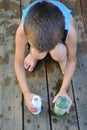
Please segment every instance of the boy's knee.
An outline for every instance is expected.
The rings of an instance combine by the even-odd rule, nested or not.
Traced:
[[[67,53],[67,51],[66,46],[60,43],[59,42],[59,46],[58,44],[51,52],[50,50],[50,54],[53,60],[57,61],[61,61],[62,60],[66,57]]]

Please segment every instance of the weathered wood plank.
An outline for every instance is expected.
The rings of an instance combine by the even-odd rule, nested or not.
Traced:
[[[47,64],[48,78],[49,92],[50,98],[51,114],[52,130],[62,130],[60,129],[65,130],[78,130],[78,126],[76,114],[74,104],[73,105],[71,110],[69,114],[65,114],[64,116],[59,116],[59,117],[54,114],[54,109],[53,111],[54,105],[53,106],[52,101],[55,95],[58,91],[60,89],[63,77],[58,67],[58,64],[52,60],[48,58],[47,60]],[[73,101],[73,99],[72,86],[70,86],[69,90],[69,94]]]
[[[68,0],[70,1],[66,0],[59,0],[61,1],[69,8],[72,10],[72,14],[74,17],[74,23],[77,31],[78,37],[78,43],[81,42],[86,41],[85,26],[84,28],[83,18],[82,11],[80,3],[80,0]]]
[[[57,129],[59,130],[63,129],[61,130],[68,130],[66,129],[73,130],[78,130],[78,125],[76,113],[75,110],[76,112],[75,107],[73,103],[73,106],[69,114],[67,114],[61,117],[59,117],[55,116],[52,112],[51,118],[52,124],[52,128],[53,130],[57,130]],[[49,90],[51,98],[50,103],[51,101],[51,108],[53,112],[53,110],[52,101],[55,94],[58,90],[61,85],[62,79],[64,77],[62,77],[58,68],[58,65],[52,61],[48,61],[49,65],[48,63],[48,70],[47,68],[48,72],[48,78]],[[75,15],[75,11],[72,9],[74,9],[76,2],[75,0],[73,1],[74,0],[70,1],[64,0],[59,0],[62,2],[68,7],[73,10],[73,15],[74,13]],[[73,100],[72,86],[70,84],[69,93],[69,94],[72,99]]]
[[[74,11],[74,15],[75,25],[78,35],[78,51],[77,64],[78,62],[77,66],[76,71],[73,77],[72,83],[74,92],[74,96],[76,105],[78,120],[78,124],[79,122],[78,126],[80,130],[84,130],[87,129],[87,123],[85,122],[87,119],[87,117],[85,113],[87,113],[87,108],[86,104],[84,108],[84,105],[86,101],[87,103],[86,92],[87,92],[85,88],[86,85],[87,73],[82,72],[84,69],[86,72],[86,66],[87,66],[86,62],[87,58],[87,41],[85,33],[85,27],[83,21],[83,16],[84,18],[82,11],[80,0],[75,0],[75,4],[73,5],[75,5],[73,9]],[[85,9],[86,4],[84,7],[84,11]],[[85,1],[81,1],[82,3]],[[84,67],[81,66],[83,65]],[[72,6],[71,7],[72,9]]]
[[[40,114],[35,116],[36,115],[31,114],[25,107],[24,114],[24,129],[27,130],[44,130],[42,129],[46,130],[50,130],[49,118],[48,109],[48,103],[47,94],[46,85],[45,70],[44,64],[42,61],[42,65],[40,62],[38,67],[38,65],[37,64],[38,69],[34,72],[31,74],[30,75],[28,71],[27,79],[28,77],[28,81],[30,88],[31,92],[35,93],[39,95],[43,98],[43,105],[42,110]],[[41,68],[40,65],[40,63],[41,64]]]
[[[45,68],[44,59],[41,63],[40,61],[38,65],[37,63],[37,66],[34,72],[31,73],[27,72],[27,75],[28,83],[30,87],[31,92],[35,93],[39,95],[43,98],[43,103],[42,112],[38,115],[36,115],[36,116],[29,112],[27,108],[25,106],[24,109],[24,130],[44,130],[42,129],[46,130],[50,130],[49,118],[48,107],[48,101],[47,97],[46,82],[45,72]],[[27,6],[31,1],[29,1],[27,0],[26,2],[22,1],[21,3],[21,7],[23,8]]]
[[[59,128],[57,127],[58,125],[60,130],[62,129],[66,130],[65,129],[67,130],[68,129],[72,130],[71,129],[73,130],[74,128],[75,130],[81,128],[81,130],[86,130],[84,129],[87,124],[85,123],[87,122],[83,122],[86,117],[83,116],[82,118],[81,114],[82,110],[84,111],[84,109],[81,110],[80,111],[81,106],[81,104],[79,108],[78,101],[77,103],[78,98],[77,97],[76,103],[77,113],[78,117],[81,117],[77,119],[80,122],[77,127],[77,120],[75,111],[75,107],[74,106],[72,110],[71,108],[71,111],[69,115],[65,115],[64,117],[56,118],[53,114],[51,118],[52,120],[53,129],[57,130],[55,129]],[[71,0],[67,2],[67,0],[62,0],[62,2],[66,3],[66,4],[69,8],[69,5],[71,9],[75,9],[73,11],[75,22],[75,26],[77,30],[78,34],[78,42],[86,41],[85,33],[84,28],[83,20],[82,15],[80,1],[78,0]],[[49,86],[52,86],[50,90],[50,94],[53,99],[53,97],[55,92],[52,91],[56,88],[52,88],[54,85],[55,87],[58,81],[58,79],[57,81],[59,75],[61,81],[62,79],[62,78],[59,74],[58,76],[59,72],[59,70],[57,74],[56,75],[57,70],[55,66],[57,65],[53,63],[51,64],[54,64],[52,68],[51,65],[48,67],[52,69],[48,69],[49,71],[48,70],[49,75],[48,79],[49,83],[48,82]],[[72,96],[72,100],[73,98],[71,87],[69,91],[71,98]],[[28,118],[27,116],[26,120],[27,118],[26,122],[30,122],[31,121],[30,119],[31,117]],[[77,78],[75,83],[75,80],[73,80],[73,86],[75,86],[77,81]],[[75,95],[74,96],[76,100],[76,94],[78,93],[75,93],[75,89],[74,92]],[[54,80],[53,82],[52,79],[53,77],[57,77]],[[27,124],[26,127],[27,128],[29,128]],[[35,128],[37,128],[37,125],[35,125]],[[51,102],[52,104],[52,100],[51,98]],[[82,121],[82,125],[81,122],[81,120]],[[50,73],[55,73],[53,74]],[[74,87],[72,88],[74,89]],[[52,82],[52,85],[51,83]],[[79,96],[80,98],[80,95]]]
[[[82,13],[84,22],[86,34],[87,34],[87,0],[81,0],[81,3],[82,7],[81,5],[82,9]]]
[[[75,74],[73,78],[73,86],[75,97],[77,110],[79,125],[80,130],[86,130],[87,128],[87,114],[86,116],[87,110],[87,103],[86,105],[87,99],[87,88],[86,90],[87,86],[87,82],[86,84],[87,80],[87,52],[85,52],[83,48],[82,43],[79,43],[78,46],[78,55],[77,66]]]
[[[8,130],[12,129],[15,130],[19,129],[22,130],[22,115],[21,98],[21,94],[17,84],[15,75],[14,70],[13,59],[14,61],[14,37],[17,26],[19,22],[20,14],[20,5],[19,1],[10,0],[6,1],[0,0],[0,130]]]

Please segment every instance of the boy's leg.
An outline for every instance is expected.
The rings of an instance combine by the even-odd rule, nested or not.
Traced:
[[[65,66],[66,68],[67,56],[67,50],[65,45],[61,43],[58,43],[58,44],[54,49],[50,51],[50,54],[53,59],[59,63],[62,73],[64,74]]]
[[[27,70],[28,68],[28,71],[32,72],[34,68],[36,65],[37,61],[43,59],[47,54],[47,52],[41,52],[41,53],[37,50],[34,48],[30,47],[30,52],[25,58],[24,62],[24,66]]]

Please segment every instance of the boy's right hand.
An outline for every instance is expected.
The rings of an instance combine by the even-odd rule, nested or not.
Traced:
[[[32,105],[32,100],[35,95],[36,97],[36,94],[30,93],[26,93],[28,94],[24,94],[24,98],[26,107],[27,107],[30,112],[34,112],[38,111],[38,109]],[[39,96],[41,99],[41,100],[43,99]],[[37,94],[37,96],[38,96],[38,95]]]

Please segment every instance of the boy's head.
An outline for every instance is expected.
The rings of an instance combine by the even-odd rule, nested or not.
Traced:
[[[24,28],[24,29],[28,42],[31,44],[37,49],[41,52],[45,51],[49,51],[53,49],[58,43],[62,38],[63,36],[65,24],[64,19],[64,17],[62,13],[58,8],[59,7],[57,7],[50,3],[43,1],[45,2],[40,2],[31,7],[25,19]]]

